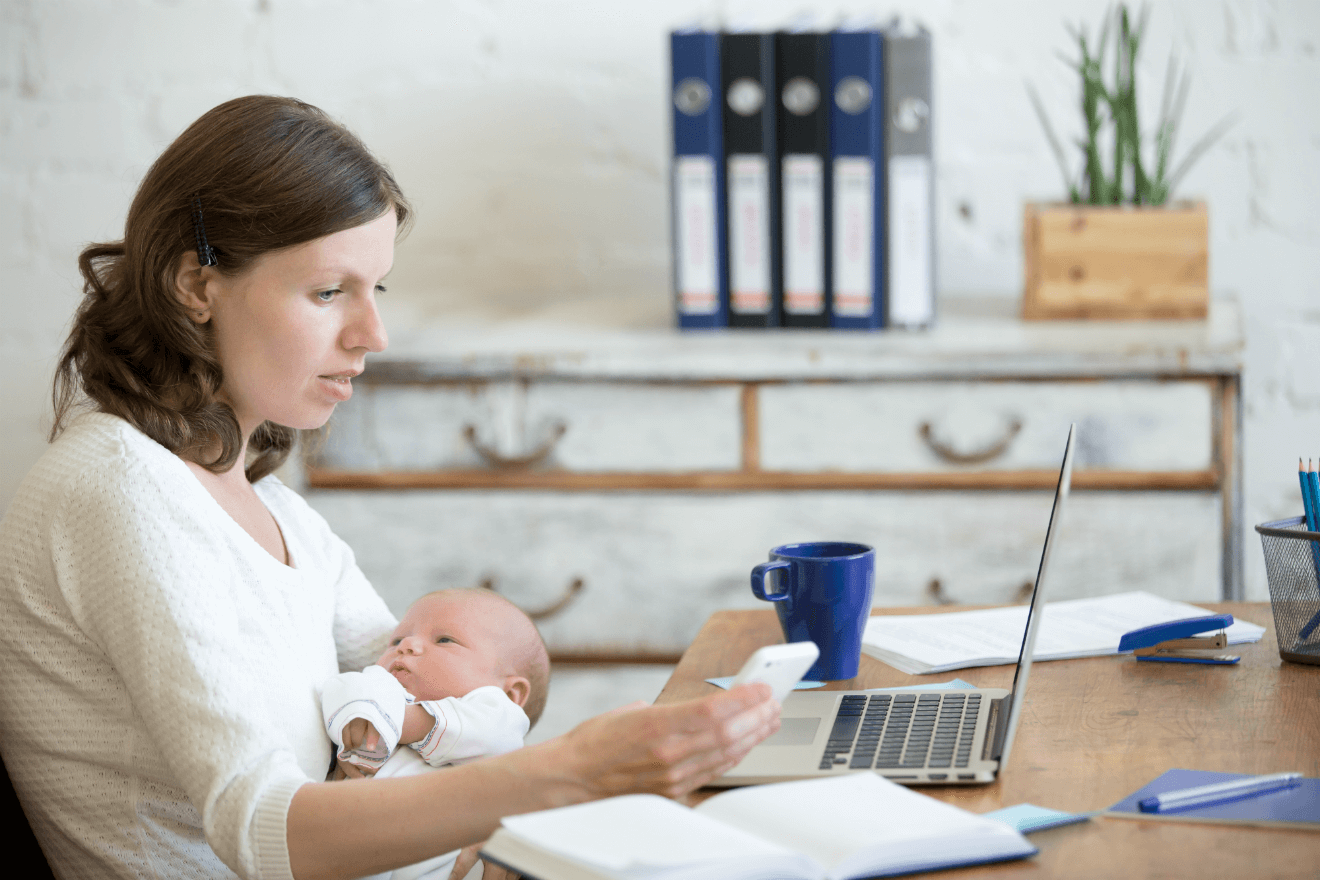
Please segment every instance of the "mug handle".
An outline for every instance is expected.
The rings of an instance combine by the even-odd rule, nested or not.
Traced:
[[[754,567],[751,573],[751,587],[754,595],[759,599],[774,602],[781,602],[789,599],[790,593],[786,583],[784,589],[776,593],[767,592],[766,586],[771,572],[777,570],[783,570],[785,579],[791,577],[791,567],[789,562],[782,560],[775,560],[769,562],[761,563]]]

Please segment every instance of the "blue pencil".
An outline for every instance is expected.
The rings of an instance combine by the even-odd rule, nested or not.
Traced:
[[[1315,524],[1315,516],[1307,473],[1303,460],[1299,456],[1298,476],[1304,510],[1304,525],[1307,531],[1313,531]]]
[[[1320,477],[1309,460],[1304,472],[1301,468],[1301,462],[1299,458],[1299,478],[1302,483],[1305,518],[1307,530],[1313,532],[1320,531]],[[1320,624],[1320,610],[1298,631],[1299,642],[1307,640]],[[1320,545],[1312,541],[1308,541],[1316,568],[1318,589],[1320,587]]]

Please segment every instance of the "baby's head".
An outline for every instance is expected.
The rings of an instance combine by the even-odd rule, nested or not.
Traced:
[[[548,688],[549,662],[545,644],[531,619],[515,605],[494,592],[482,589],[453,589],[430,593],[415,601],[397,627],[377,664],[387,670],[419,701],[463,696],[478,687],[490,685],[498,687],[525,711],[534,726],[545,705]]]

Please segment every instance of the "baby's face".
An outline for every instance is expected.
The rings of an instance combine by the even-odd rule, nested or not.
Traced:
[[[430,595],[415,602],[394,632],[386,650],[376,662],[388,671],[418,700],[434,700],[465,695],[479,686],[493,685],[503,689],[511,668],[506,615],[515,612],[499,599],[465,590]]]

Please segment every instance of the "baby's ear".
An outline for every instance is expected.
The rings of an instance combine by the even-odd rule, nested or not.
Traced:
[[[530,695],[531,686],[529,681],[526,677],[512,675],[505,678],[503,690],[510,700],[521,707],[525,706]]]

